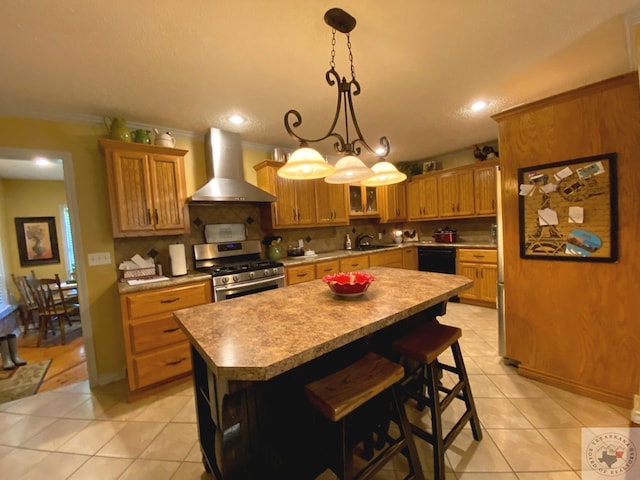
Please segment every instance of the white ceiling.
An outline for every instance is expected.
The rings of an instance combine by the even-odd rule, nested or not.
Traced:
[[[98,119],[105,115],[125,117],[131,124],[143,124],[203,135],[209,126],[240,132],[246,142],[289,148],[297,146],[283,128],[284,112],[293,108],[302,113],[301,135],[311,137],[324,136],[335,109],[336,88],[327,86],[324,76],[329,67],[331,30],[323,21],[325,11],[338,5],[356,18],[358,23],[351,37],[356,76],[363,89],[354,106],[365,138],[373,147],[384,134],[391,142],[390,162],[420,159],[458,150],[497,138],[497,127],[490,114],[636,69],[634,52],[627,26],[637,18],[640,0],[472,0],[447,1],[403,0],[229,0],[141,1],[34,0],[3,2],[0,8],[0,114]],[[336,70],[343,76],[349,75],[344,35],[338,34],[336,49]],[[240,113],[250,120],[245,126],[235,127],[225,120],[230,113]],[[488,100],[488,110],[472,114],[467,108],[478,99]],[[322,153],[331,153],[331,143],[321,146]]]

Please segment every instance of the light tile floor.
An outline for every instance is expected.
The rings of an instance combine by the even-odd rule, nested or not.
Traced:
[[[192,386],[187,382],[161,394],[133,403],[126,402],[126,384],[121,382],[90,390],[87,381],[8,403],[0,404],[0,477],[10,479],[95,479],[99,480],[118,479],[154,480],[173,479],[209,479],[203,468],[199,449]],[[583,427],[628,426],[630,415],[628,410],[576,395],[518,376],[514,367],[504,365],[498,355],[497,314],[495,310],[460,304],[450,304],[443,322],[461,327],[464,335],[460,341],[484,433],[482,442],[475,442],[467,426],[446,453],[448,480],[571,480],[580,479],[581,449],[581,431]],[[426,479],[433,478],[430,446],[416,439]],[[404,465],[399,460],[381,471],[376,478],[386,480],[403,478]],[[418,412],[409,408],[409,416],[414,422],[427,421]],[[444,413],[455,414],[455,403]],[[328,470],[321,478],[335,478]],[[453,424],[445,418],[445,425]]]

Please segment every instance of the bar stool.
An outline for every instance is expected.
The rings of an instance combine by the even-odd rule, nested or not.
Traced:
[[[400,384],[405,395],[416,400],[418,409],[422,410],[426,404],[430,410],[432,432],[428,432],[412,423],[413,433],[433,446],[435,480],[445,480],[445,468],[444,453],[451,445],[466,423],[470,422],[474,439],[479,441],[483,438],[480,425],[458,341],[462,334],[459,328],[441,324],[434,320],[418,327],[413,331],[392,343],[393,350],[401,355],[401,361],[405,366],[406,374]],[[442,422],[442,413],[455,399],[463,400],[466,408],[464,413],[449,432],[444,436]],[[440,381],[442,369],[456,374],[459,381],[451,388],[444,387]],[[453,355],[454,365],[448,365],[438,361],[438,357],[450,347]],[[440,392],[446,393],[441,399]]]
[[[409,468],[407,479],[423,479],[417,452],[411,432],[411,426],[407,419],[403,404],[399,402],[396,390],[398,383],[404,376],[404,370],[402,366],[374,353],[367,354],[341,370],[306,385],[304,391],[306,398],[321,414],[337,426],[339,441],[336,464],[331,469],[343,480],[357,479],[362,480],[370,478],[397,453],[402,452],[407,457]],[[370,427],[369,434],[390,420],[397,424],[400,435],[393,439],[388,432],[380,433],[389,445],[357,472],[353,472],[353,447],[357,444],[355,432],[348,428],[364,419],[353,419],[361,413]],[[382,407],[377,409],[379,400]],[[369,409],[374,403],[376,408]]]

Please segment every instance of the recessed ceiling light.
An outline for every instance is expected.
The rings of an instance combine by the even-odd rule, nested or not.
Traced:
[[[228,120],[232,123],[238,125],[242,124],[245,122],[245,118],[239,115],[233,115],[228,118]]]
[[[471,105],[471,110],[475,111],[479,111],[484,109],[485,107],[486,109],[487,103],[484,101],[478,101]]]

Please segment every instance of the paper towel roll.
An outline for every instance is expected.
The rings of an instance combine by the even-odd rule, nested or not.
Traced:
[[[184,244],[170,244],[169,247],[169,252],[171,271],[172,276],[179,276],[187,274],[186,257]]]

